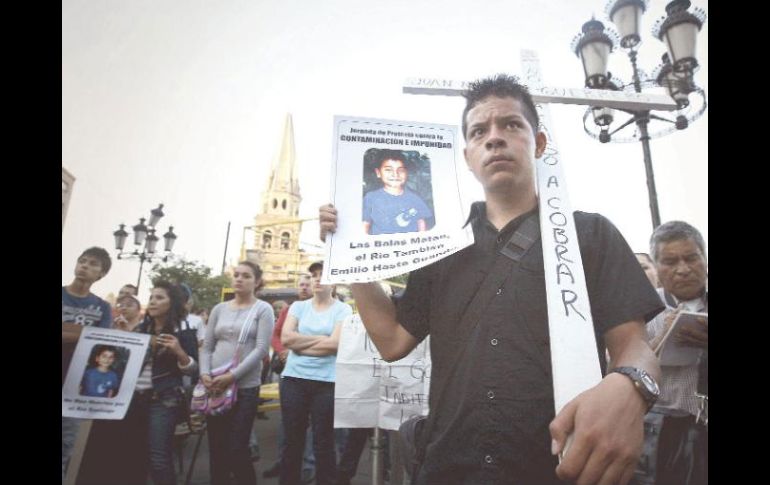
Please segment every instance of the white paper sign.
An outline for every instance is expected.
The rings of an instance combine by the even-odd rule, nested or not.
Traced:
[[[427,415],[431,364],[429,349],[429,337],[420,343],[409,355],[393,363],[385,362],[370,339],[357,313],[343,321],[336,364],[335,407],[335,428],[370,428],[377,427],[396,431],[402,422],[415,415]]]
[[[89,326],[84,328],[74,352],[62,390],[62,416],[91,419],[123,419],[130,403],[145,354],[150,340],[150,335]]]
[[[473,243],[473,236],[471,227],[462,228],[465,222],[457,175],[458,164],[465,164],[458,156],[457,128],[453,126],[389,120],[335,116],[332,173],[331,199],[338,212],[337,231],[326,238],[323,284],[377,281],[413,271],[447,256]]]

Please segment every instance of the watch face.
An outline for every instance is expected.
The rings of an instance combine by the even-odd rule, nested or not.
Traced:
[[[641,375],[641,380],[647,390],[656,396],[658,396],[660,392],[657,384],[651,376],[642,370]]]

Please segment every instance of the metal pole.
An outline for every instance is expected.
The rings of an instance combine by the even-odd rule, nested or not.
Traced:
[[[221,274],[225,274],[226,257],[228,248],[229,238],[231,223],[229,220],[228,222],[226,239],[223,257]]]
[[[636,121],[641,135],[640,140],[642,144],[644,157],[644,162],[646,173],[649,202],[652,220],[653,230],[661,224],[653,171],[649,141],[650,139],[647,128],[650,119],[646,116],[643,117],[639,116]]]
[[[143,251],[140,256],[140,264],[138,277],[137,282],[137,296],[139,291],[141,279],[142,271],[143,264],[145,260],[145,254]]]
[[[636,113],[634,116],[640,131],[640,140],[642,144],[647,183],[649,203],[653,227],[653,230],[660,225],[660,218],[652,164],[650,147],[649,142],[650,138],[647,127],[649,120],[649,111]],[[632,64],[635,91],[638,93],[642,92],[640,79],[637,64],[637,54],[635,50],[629,51],[629,57]]]
[[[371,446],[370,446],[372,466],[372,485],[383,485],[384,478],[383,467],[384,461],[382,456],[383,450],[381,428],[375,427],[374,432],[371,438]]]

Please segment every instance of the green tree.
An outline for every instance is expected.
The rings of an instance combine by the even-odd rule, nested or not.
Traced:
[[[230,286],[230,279],[224,275],[212,276],[212,269],[204,264],[183,259],[163,264],[155,264],[150,271],[150,278],[153,282],[157,280],[166,280],[177,284],[185,283],[192,289],[195,303],[194,308],[205,308],[209,310],[220,301],[221,289]]]

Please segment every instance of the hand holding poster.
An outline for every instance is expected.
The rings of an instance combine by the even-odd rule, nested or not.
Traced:
[[[460,200],[457,172],[457,130],[454,126],[336,116],[335,123],[331,199],[338,212],[337,231],[326,238],[324,273],[322,277],[323,284],[378,281],[415,270],[472,244],[473,235],[470,227],[463,228],[465,211]]]
[[[408,356],[390,364],[383,360],[367,333],[358,313],[343,321],[337,356],[336,367],[335,404],[335,428],[368,428],[377,427],[396,431],[402,422],[414,415],[427,415],[431,364],[428,339],[423,340]]]
[[[75,350],[62,390],[62,416],[92,419],[123,419],[130,403],[141,367],[150,339],[150,335],[86,326],[83,330]]]

